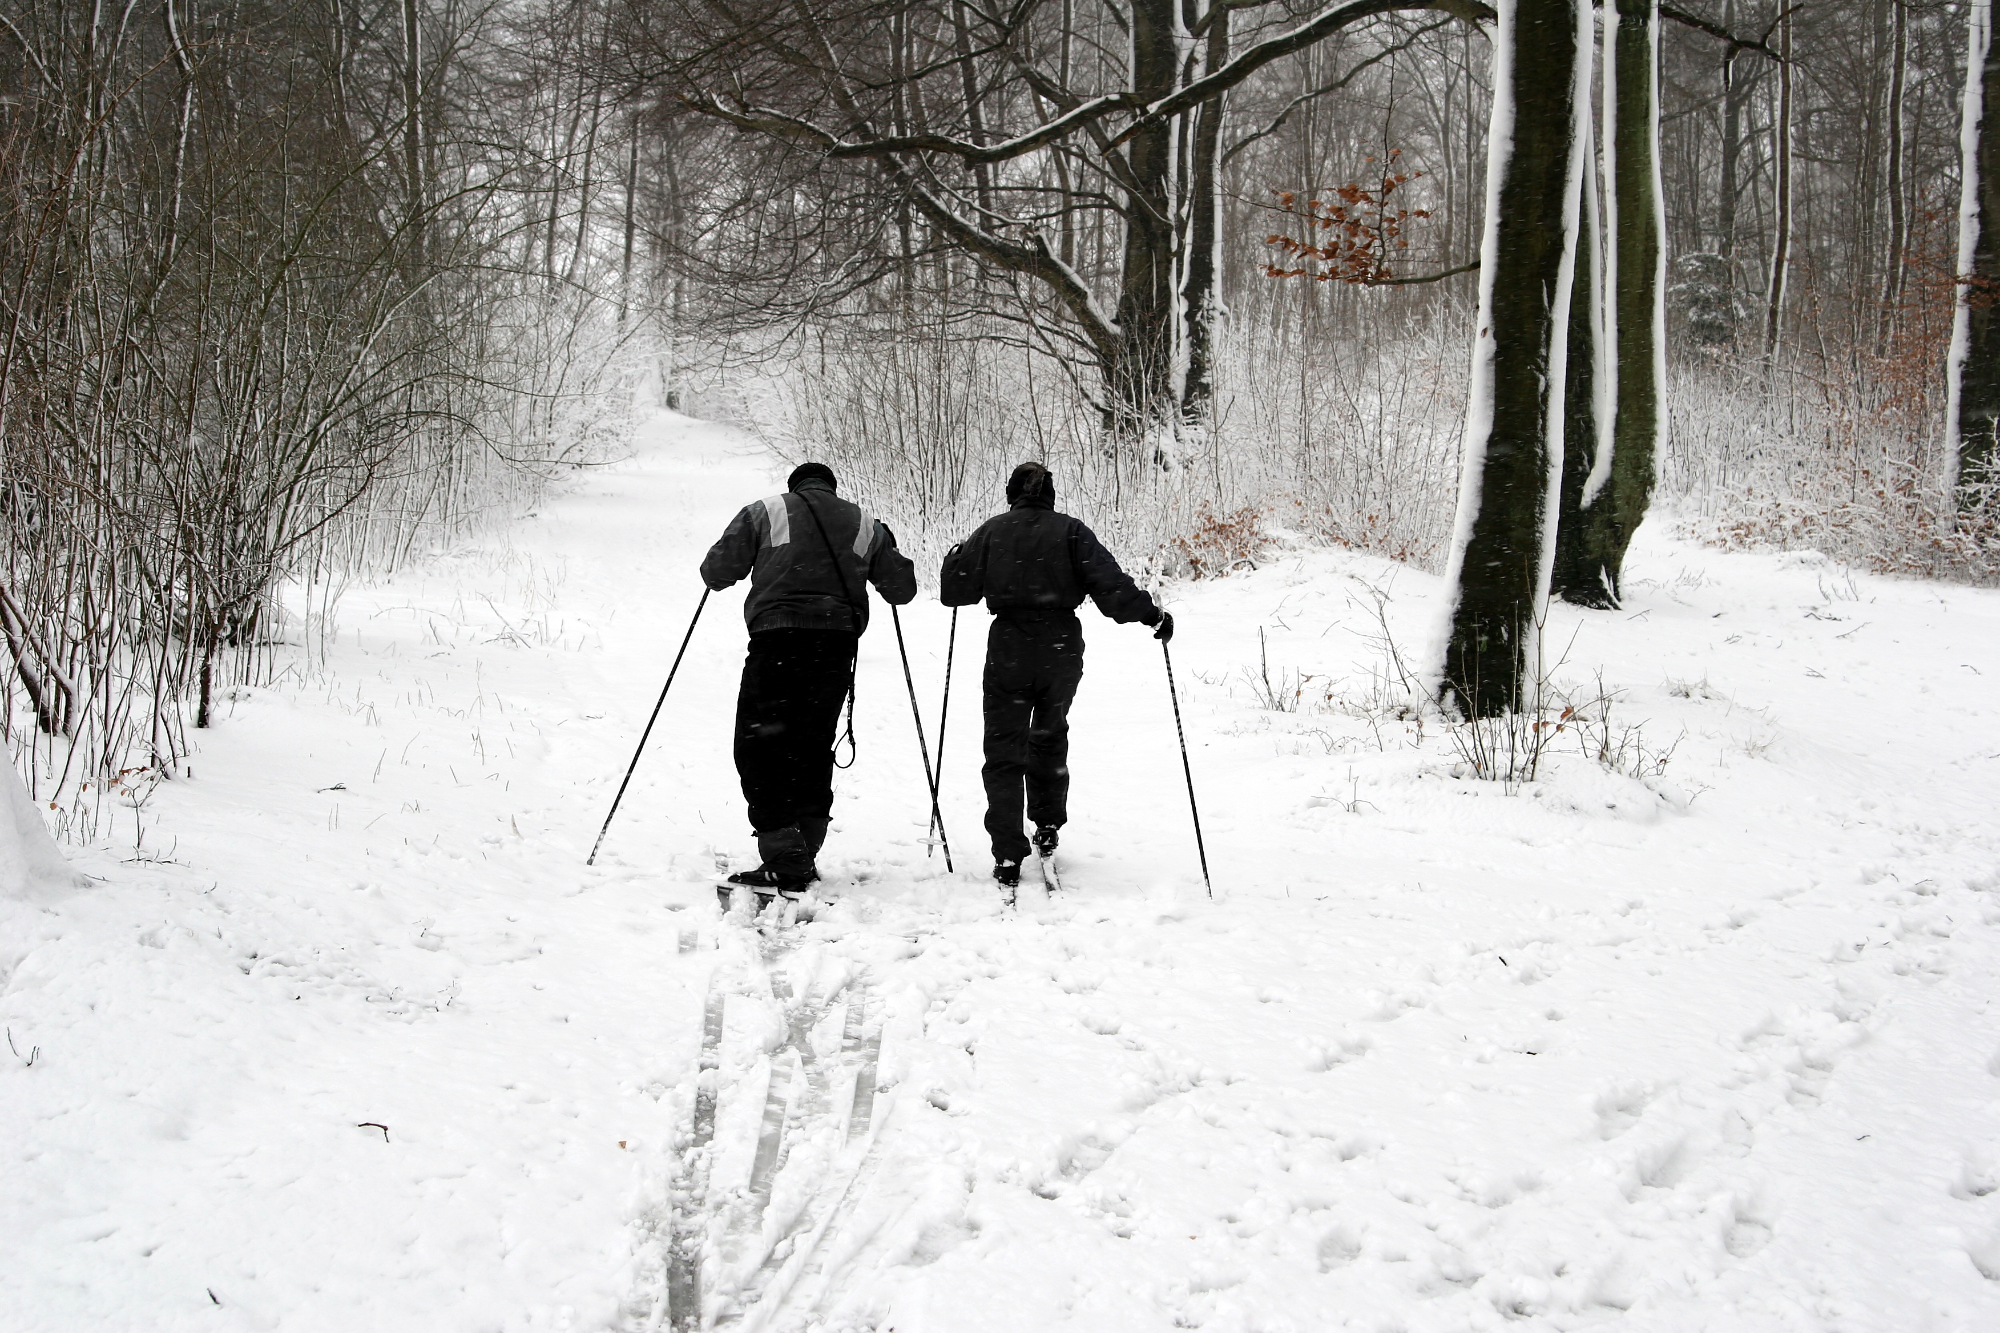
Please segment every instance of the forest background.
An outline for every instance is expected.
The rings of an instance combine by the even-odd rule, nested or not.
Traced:
[[[1490,174],[1529,138],[1489,139],[1517,110],[1495,66],[1562,89],[1585,182],[1566,236],[1571,272],[1602,271],[1595,320],[1620,300],[1613,219],[1621,125],[1652,155],[1659,252],[1659,408],[1638,511],[1721,545],[1807,547],[1877,571],[1990,582],[1999,568],[1989,495],[1968,490],[1946,405],[1955,313],[1983,328],[1984,287],[1963,238],[1967,105],[1990,48],[1990,5],[1927,1],[1610,3],[1595,32],[1586,5],[1073,1],[1014,3],[467,3],[451,0],[90,6],[19,0],[0,6],[0,500],[7,536],[0,614],[10,660],[4,718],[25,776],[64,830],[87,838],[181,770],[220,693],[262,677],[345,587],[441,549],[456,535],[528,510],[567,472],[617,458],[648,404],[751,422],[787,456],[827,459],[927,568],[997,502],[998,479],[1023,456],[1047,459],[1076,511],[1151,580],[1226,574],[1279,540],[1331,543],[1443,570],[1467,540],[1460,496],[1497,192]],[[1655,101],[1625,126],[1604,76],[1620,24],[1632,24]],[[1579,61],[1548,45],[1538,21],[1582,34]],[[1526,546],[1545,546],[1554,513],[1533,515]],[[1607,341],[1600,366],[1623,372],[1629,348]]]

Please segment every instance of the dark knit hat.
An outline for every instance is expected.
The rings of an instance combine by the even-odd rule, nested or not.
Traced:
[[[1010,505],[1028,503],[1039,507],[1054,508],[1056,496],[1055,483],[1047,468],[1039,462],[1029,461],[1016,466],[1007,483],[1006,495]]]
[[[837,489],[837,478],[829,466],[818,462],[807,462],[796,467],[790,474],[787,480],[787,491],[796,491],[803,481],[815,479],[824,481],[829,487]]]

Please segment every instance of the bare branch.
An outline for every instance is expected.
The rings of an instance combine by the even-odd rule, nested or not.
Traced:
[[[1192,82],[1173,95],[1149,105],[1144,113],[1110,142],[1114,149],[1151,124],[1182,113],[1237,86],[1266,65],[1319,42],[1343,28],[1372,17],[1399,11],[1439,10],[1472,22],[1492,21],[1493,9],[1475,0],[1348,0],[1300,27],[1252,46],[1215,72]]]
[[[1661,18],[1679,23],[1728,43],[1730,56],[1741,50],[1754,51],[1774,61],[1782,61],[1782,57],[1767,44],[1767,40],[1741,36],[1732,32],[1720,24],[1691,13],[1674,5],[1663,3],[1658,7]]]

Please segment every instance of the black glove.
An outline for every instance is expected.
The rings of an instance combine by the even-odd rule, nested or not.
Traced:
[[[1156,623],[1153,637],[1164,643],[1171,641],[1174,631],[1174,620],[1171,614],[1162,612],[1160,618]]]

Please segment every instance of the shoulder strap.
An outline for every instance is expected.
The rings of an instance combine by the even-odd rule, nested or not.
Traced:
[[[841,586],[843,596],[849,604],[857,635],[861,632],[864,603],[856,599],[850,587],[838,554],[834,549],[816,509],[805,492],[795,492],[812,518]],[[864,524],[869,520],[865,512],[861,512],[860,517]]]

